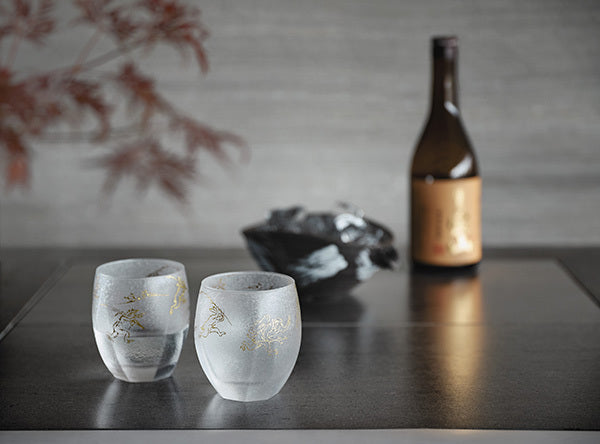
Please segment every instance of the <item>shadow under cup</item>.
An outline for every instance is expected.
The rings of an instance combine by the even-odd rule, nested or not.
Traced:
[[[238,401],[256,401],[269,399],[279,392],[289,377],[297,359],[301,340],[301,315],[295,283],[291,277],[277,273],[252,271],[217,274],[204,279],[201,284],[195,320],[194,335],[196,349],[200,363],[211,384],[223,398]]]
[[[160,259],[127,259],[103,264],[96,269],[94,284],[92,314],[93,328],[97,346],[104,363],[115,378],[130,382],[149,382],[169,377],[177,364],[188,329],[190,316],[188,285],[184,266],[178,262]]]

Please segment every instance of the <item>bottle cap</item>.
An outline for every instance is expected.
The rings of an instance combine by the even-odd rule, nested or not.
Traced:
[[[432,38],[433,44],[436,47],[457,47],[458,45],[458,38],[455,36],[436,36]]]
[[[451,58],[455,56],[457,52],[458,48],[458,38],[455,36],[437,36],[432,38],[432,45],[433,53],[434,57],[442,57]]]

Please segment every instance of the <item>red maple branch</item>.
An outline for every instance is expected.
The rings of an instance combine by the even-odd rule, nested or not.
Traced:
[[[137,62],[137,50],[166,45],[175,48],[184,59],[191,51],[201,72],[207,73],[209,65],[204,43],[209,33],[200,20],[200,10],[177,0],[72,0],[77,16],[68,26],[75,24],[91,27],[93,31],[88,41],[83,44],[75,61],[64,67],[28,75],[16,71],[13,67],[23,43],[40,46],[63,25],[55,17],[54,0],[13,0],[11,5],[0,5],[0,49],[8,44],[7,59],[0,61],[0,162],[4,164],[6,183],[10,187],[27,185],[30,177],[31,152],[36,143],[61,135],[68,140],[70,135],[52,130],[63,123],[73,128],[74,140],[84,136],[92,143],[104,143],[118,139],[96,163],[107,170],[106,191],[112,192],[122,176],[133,176],[141,188],[155,185],[180,200],[185,200],[188,185],[197,178],[196,152],[204,150],[224,164],[230,162],[224,147],[231,145],[245,149],[245,143],[240,137],[230,132],[214,129],[179,110],[158,91],[155,79],[140,68]],[[166,150],[160,142],[165,133],[181,134],[183,143],[180,151]],[[127,114],[129,121],[113,124],[114,111],[123,105],[125,100],[129,108]],[[102,54],[93,54],[99,39],[109,37],[114,46]],[[97,67],[105,69],[108,62],[121,58],[127,60],[120,66],[98,76]],[[90,120],[97,123],[97,130],[78,130],[82,125],[89,126]]]

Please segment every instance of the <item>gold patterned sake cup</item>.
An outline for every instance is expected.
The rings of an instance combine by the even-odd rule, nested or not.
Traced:
[[[188,330],[190,315],[188,285],[184,266],[178,262],[160,259],[127,259],[107,263],[98,267],[95,274],[92,309],[92,321],[96,343],[103,362],[115,378],[129,382],[149,382],[170,377],[177,363]]]
[[[290,376],[298,356],[301,340],[301,313],[295,283],[291,277],[278,273],[254,271],[223,273],[207,277],[202,282],[198,299],[194,330],[194,340],[199,361],[209,381],[222,398],[237,401],[256,401],[269,399],[280,391]]]

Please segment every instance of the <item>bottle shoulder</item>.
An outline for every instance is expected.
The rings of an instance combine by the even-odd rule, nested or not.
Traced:
[[[479,175],[478,162],[470,141],[459,114],[436,114],[432,113],[427,121],[415,148],[411,165],[411,174],[412,178],[431,176],[435,178],[443,178],[454,179],[477,176]]]

